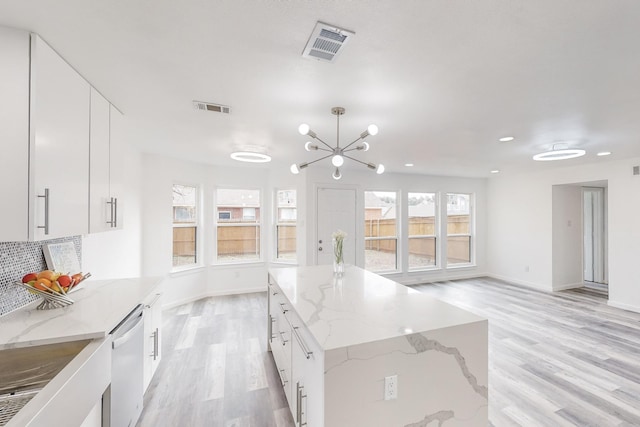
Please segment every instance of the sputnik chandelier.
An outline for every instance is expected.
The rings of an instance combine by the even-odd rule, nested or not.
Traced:
[[[378,132],[378,127],[373,124],[369,125],[365,131],[361,133],[359,137],[344,147],[340,146],[339,122],[340,116],[345,114],[345,109],[342,107],[333,107],[330,112],[337,117],[337,129],[336,146],[332,147],[316,135],[310,128],[308,124],[301,124],[298,129],[300,135],[307,135],[324,145],[313,144],[310,140],[304,144],[307,151],[318,150],[331,153],[329,154],[310,162],[291,165],[290,170],[293,174],[298,174],[300,170],[305,168],[312,164],[331,157],[331,163],[336,168],[332,176],[338,181],[342,176],[340,168],[344,163],[344,157],[364,165],[380,174],[384,173],[384,165],[380,164],[366,163],[350,156],[344,153],[355,151],[369,151],[369,144],[363,140],[369,136],[375,136]],[[353,145],[357,143],[361,143],[355,146]]]

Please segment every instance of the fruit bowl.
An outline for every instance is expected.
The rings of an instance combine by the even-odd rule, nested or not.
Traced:
[[[90,272],[84,275],[78,273],[71,276],[67,274],[56,273],[50,270],[45,270],[39,273],[30,273],[24,276],[22,280],[15,283],[26,289],[31,293],[39,295],[44,299],[36,308],[40,310],[60,308],[73,304],[75,302],[67,295],[73,290],[85,279],[90,276]]]

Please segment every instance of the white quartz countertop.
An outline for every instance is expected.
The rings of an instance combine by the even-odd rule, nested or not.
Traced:
[[[0,318],[0,350],[5,349],[105,337],[112,330],[139,304],[146,300],[160,285],[162,278],[158,277],[105,280],[88,279],[79,286],[77,291],[70,293],[69,296],[75,303],[67,307],[48,310],[36,310],[39,300]]]
[[[343,278],[334,278],[332,265],[312,266],[269,269],[269,273],[290,303],[293,309],[305,324],[318,343],[325,351],[412,334],[472,323],[486,321],[486,319],[378,275],[354,266],[347,266]]]

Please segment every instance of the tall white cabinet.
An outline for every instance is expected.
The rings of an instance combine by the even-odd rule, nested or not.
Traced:
[[[113,107],[79,74],[38,35],[24,31],[0,26],[0,141],[2,149],[2,166],[0,170],[0,196],[6,207],[0,211],[0,241],[13,241],[42,240],[101,231],[97,226],[102,221],[105,229],[118,228],[117,214],[105,201],[112,202],[113,194],[110,173],[114,163],[111,145]]]
[[[95,88],[91,88],[90,137],[90,155],[89,224],[89,232],[93,233],[122,228],[122,206],[118,199],[120,192],[120,173],[122,166],[119,161],[121,136],[121,114]]]

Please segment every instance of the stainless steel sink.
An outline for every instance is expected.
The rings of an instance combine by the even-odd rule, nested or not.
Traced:
[[[0,351],[0,426],[6,425],[13,417],[23,407],[60,372],[89,344],[90,340],[82,340],[62,343],[4,350]]]

